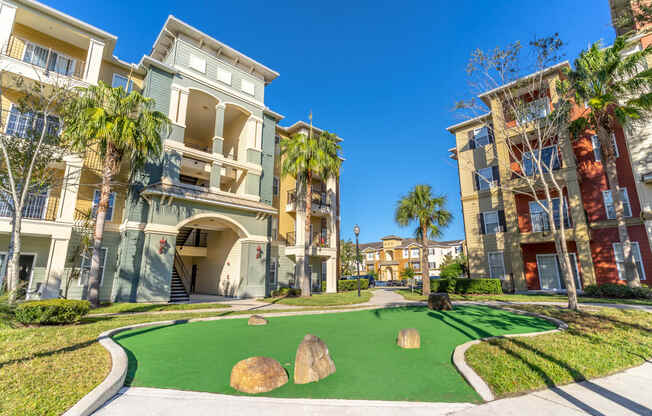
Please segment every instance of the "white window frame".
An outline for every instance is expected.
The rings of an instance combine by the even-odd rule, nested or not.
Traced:
[[[602,163],[601,155],[602,157],[601,150],[601,144],[597,135],[592,135],[591,140],[593,148],[594,160]],[[617,159],[620,155],[615,134],[613,132],[611,136],[614,150],[614,154]]]
[[[17,137],[24,137],[20,135],[13,133],[9,133],[10,117],[12,116],[14,109],[16,110],[19,115],[19,117],[24,115],[26,113],[21,113],[19,107],[13,103],[10,104],[9,112],[6,118],[4,129],[4,134],[14,135]],[[57,135],[61,132],[61,120],[59,116],[51,114],[47,116],[50,118],[55,118],[58,125]],[[37,112],[33,112],[33,116],[37,116],[40,114]],[[46,125],[46,119],[44,116],[44,128]],[[42,115],[44,113],[39,113]]]
[[[276,258],[271,256],[270,260],[269,277],[270,275],[269,282],[270,286],[274,286],[277,284],[278,280],[278,263]]]
[[[100,247],[100,250],[104,251],[104,259],[103,263],[101,267],[100,284],[99,286],[102,287],[107,258],[108,256],[108,247]],[[84,265],[85,255],[83,255],[80,264],[80,271],[78,281],[78,286],[83,287],[87,286],[89,283],[87,282],[86,284],[82,283],[82,278],[84,271]],[[90,273],[90,269],[92,266],[92,248],[90,248],[91,251],[89,261],[89,275]]]
[[[506,276],[506,272],[504,258],[504,252],[502,251],[491,251],[493,252],[488,252],[487,256],[490,278],[497,278],[501,280],[505,280]],[[499,255],[500,257],[503,274],[502,276],[494,276],[493,270],[491,262],[492,255]]]
[[[372,252],[368,252],[370,253],[366,253],[366,260],[370,261],[374,260],[374,253]]]
[[[228,85],[232,85],[232,73],[222,68],[217,68],[217,80]]]
[[[129,93],[133,91],[134,84],[133,79],[131,79],[127,76],[117,73],[113,73],[112,78],[112,85],[111,83],[112,88],[116,88],[116,78],[120,78],[124,79],[125,83],[126,92]]]
[[[614,215],[612,216],[609,215],[609,211],[605,196],[608,195],[610,196],[612,207],[614,203],[613,197],[611,194],[611,190],[602,190],[603,199],[603,203],[607,219],[616,219],[615,212],[615,206],[613,207]],[[629,215],[628,216],[626,210],[624,206],[624,217],[632,217],[632,212],[631,201],[627,192],[627,188],[618,188],[619,191],[623,191],[623,204],[626,204],[629,211]]]
[[[482,191],[489,190],[497,185],[495,183],[495,179],[493,176],[493,168],[494,167],[490,166],[485,168],[479,169],[475,172],[478,177],[478,191]],[[489,175],[485,175],[482,171],[489,171],[490,173]]]
[[[536,211],[536,213],[542,213],[548,215],[541,207],[538,202],[533,200],[534,201],[529,201],[528,205],[532,232],[540,232],[544,231],[543,229],[539,230],[535,230],[534,224],[532,221],[532,207],[537,207],[541,209],[541,211]],[[566,218],[568,218],[569,225],[571,223],[570,218],[570,214],[568,201],[566,196],[563,196],[564,200],[565,216],[560,213],[560,223]],[[551,199],[553,203],[553,218],[554,216],[554,201],[559,199],[559,197],[555,197]],[[539,200],[545,205],[547,204],[547,200]],[[569,226],[565,228],[570,228]]]
[[[490,144],[491,144],[491,140],[488,127],[486,126],[482,127],[473,129],[473,138],[475,145],[476,148],[478,148],[486,146]],[[486,143],[477,142],[479,138],[486,139]],[[487,133],[483,135],[479,135],[481,134],[483,130]]]
[[[419,257],[419,249],[417,248],[411,248],[410,251],[410,258],[414,258],[418,259]],[[415,254],[416,251],[416,256]]]
[[[79,60],[62,53],[57,50],[43,46],[37,43],[23,39],[24,45],[23,52],[20,60],[29,64],[36,66],[50,72],[48,68],[48,64],[47,60],[51,52],[57,53],[57,61],[61,57],[72,61],[71,74],[62,74],[56,71],[57,64],[55,61],[55,69],[52,71],[63,76],[73,76]],[[48,51],[48,57],[46,57],[46,62],[44,67],[25,61],[25,56],[29,45],[32,45]]]
[[[503,231],[501,230],[500,217],[497,210],[493,210],[495,211],[488,211],[482,212],[483,217],[484,229],[484,233],[488,235],[491,234],[496,234]],[[487,225],[488,224],[487,219],[487,214],[491,214],[495,215],[496,220],[495,223],[497,227],[495,232],[489,232]]]
[[[111,192],[109,199],[109,203],[112,195],[113,199],[113,204],[109,206],[111,211],[107,211],[107,215],[105,220],[110,222],[113,220],[114,210],[115,212],[116,199],[117,197],[116,192]],[[97,205],[99,205],[99,200],[101,196],[101,190],[95,189],[94,191],[93,198],[91,206],[91,214],[95,210]],[[97,200],[98,201],[96,205],[95,199],[97,194]]]
[[[280,185],[280,181],[278,176],[274,176],[273,179],[273,196],[278,196],[279,194]]]
[[[555,143],[555,145],[546,146],[541,149],[535,149],[534,152],[526,151],[528,152],[523,152],[521,162],[523,166],[524,170],[523,174],[527,176],[532,176],[538,174],[537,169],[535,165],[538,162],[539,156],[538,154],[541,153],[547,149],[553,148],[553,153],[552,151],[551,158],[558,161],[559,168],[561,168],[561,161],[559,157],[559,152],[558,147]],[[530,175],[525,169],[525,163],[526,155],[528,155],[531,161],[532,165],[532,171]],[[544,164],[543,157],[541,159],[542,169],[543,171],[544,166],[547,170],[546,162]],[[551,165],[550,169],[555,171],[555,164],[554,161]],[[537,153],[536,155],[533,153]]]
[[[637,255],[638,257],[638,262],[641,266],[640,280],[646,280],[645,269],[641,254],[639,242],[635,241],[631,241],[630,243],[633,257],[634,256],[635,263],[637,263]],[[616,253],[624,251],[622,249],[618,250],[616,249],[621,245],[620,241],[615,243],[612,243],[612,247],[614,255],[614,259],[616,264],[618,276],[619,280],[625,280],[623,274],[624,274],[624,270],[621,271],[621,267],[619,267],[618,254]],[[623,254],[623,260],[619,263],[623,263],[623,269],[625,260]]]
[[[256,95],[255,94],[255,85],[254,83],[250,81],[245,79],[241,79],[241,91],[242,91],[252,96]]]
[[[374,258],[376,259],[374,260],[379,260],[380,258],[379,254],[380,253],[376,252]]]
[[[410,252],[411,251],[407,248],[406,248],[402,250],[402,257],[405,258],[409,258]]]
[[[189,54],[188,63],[188,67],[198,72],[205,74],[206,72],[206,60],[204,57],[191,53]]]
[[[517,117],[517,125],[522,125],[546,117],[550,114],[550,100],[548,96],[544,96],[537,99],[524,104],[523,109],[525,114],[521,114],[522,118],[520,121]],[[543,110],[543,115],[540,110]]]

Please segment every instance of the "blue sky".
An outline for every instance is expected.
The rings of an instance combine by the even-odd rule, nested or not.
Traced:
[[[265,101],[270,108],[286,116],[283,125],[306,118],[312,108],[315,124],[343,137],[344,164],[342,178],[342,236],[350,239],[355,222],[361,226],[361,242],[375,241],[389,233],[411,238],[413,227],[401,229],[392,221],[396,201],[415,184],[428,183],[438,193],[448,195],[448,207],[455,217],[442,239],[464,238],[457,167],[448,157],[447,149],[454,145],[454,139],[444,128],[462,120],[451,109],[455,101],[468,97],[465,68],[471,50],[495,48],[517,40],[524,42],[557,32],[567,44],[566,55],[571,59],[591,42],[601,39],[610,43],[614,36],[611,27],[608,0],[559,0],[537,1],[507,0],[435,0],[398,2],[357,0],[316,2],[298,1],[189,1],[147,0],[135,1],[113,0],[105,6],[88,8],[87,0],[43,0],[49,5],[119,36],[116,53],[122,59],[136,63],[144,53],[148,53],[168,14],[172,14],[277,71],[281,76],[267,87]]]

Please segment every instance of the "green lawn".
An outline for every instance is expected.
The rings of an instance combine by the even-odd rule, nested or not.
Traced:
[[[496,339],[473,346],[466,353],[466,360],[489,385],[498,398],[518,393],[607,375],[623,369],[641,364],[652,356],[652,313],[642,311],[620,310],[605,308],[590,312],[584,311],[577,313],[561,308],[542,306],[519,306],[517,308],[555,317],[569,323],[569,331],[528,338]]]
[[[201,303],[179,304],[168,304],[138,303],[115,303],[111,304],[105,305],[91,311],[90,314],[119,313],[137,313],[144,312],[167,311],[187,310],[208,309],[219,309],[228,308],[230,305],[219,303]]]
[[[289,297],[269,298],[261,299],[265,302],[298,306],[329,306],[348,305],[368,302],[372,295],[372,290],[362,290],[359,298],[356,291],[351,291],[335,293],[314,294],[310,297]]]
[[[451,300],[458,301],[492,301],[515,302],[567,302],[569,298],[565,295],[529,294],[514,294],[486,295],[482,294],[474,295],[450,294]],[[597,298],[580,296],[578,299],[582,303],[624,304],[639,305],[647,305],[652,306],[652,300],[636,299],[623,299]],[[414,290],[414,292],[408,289],[402,289],[395,291],[408,300],[423,301],[427,300],[425,296],[421,295],[420,291]]]
[[[422,307],[384,309],[330,314],[269,318],[270,324],[262,327],[249,327],[246,320],[227,320],[142,328],[117,335],[114,339],[127,350],[130,362],[127,380],[128,385],[234,394],[239,394],[229,386],[231,368],[240,360],[259,355],[276,358],[292,376],[296,348],[307,333],[315,334],[326,342],[337,368],[336,373],[319,382],[302,385],[289,384],[263,395],[273,397],[360,399],[411,401],[476,402],[480,399],[451,363],[452,352],[456,346],[470,340],[493,335],[548,330],[555,327],[547,321],[482,306],[462,306],[447,312],[435,312]],[[396,345],[396,335],[401,328],[416,328],[420,331],[422,347],[417,350],[403,350]]]

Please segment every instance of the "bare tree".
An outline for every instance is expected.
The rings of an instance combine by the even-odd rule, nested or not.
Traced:
[[[560,87],[553,76],[560,73],[561,50],[563,45],[557,34],[549,37],[533,40],[525,50],[519,41],[503,49],[497,48],[488,52],[477,50],[473,52],[467,68],[470,84],[475,96],[481,96],[484,102],[494,103],[492,117],[486,117],[478,136],[470,140],[479,146],[500,140],[504,141],[510,164],[508,178],[496,179],[494,175],[477,170],[475,164],[460,158],[460,169],[470,169],[474,172],[477,189],[501,188],[511,194],[528,196],[538,209],[532,217],[533,231],[549,231],[552,235],[571,309],[578,308],[575,282],[568,251],[566,233],[569,218],[567,203],[564,197],[564,182],[558,170],[563,167],[563,160],[573,160],[572,149],[568,132],[570,104],[564,97],[560,97]],[[467,116],[475,116],[480,112],[486,113],[486,107],[474,99],[456,103],[456,108],[465,112]]]
[[[70,98],[74,91],[67,78],[53,75],[49,83],[14,75],[4,86],[0,80],[0,96],[5,95],[8,88],[18,93],[19,97],[11,111],[1,118],[7,120],[7,126],[0,125],[0,205],[11,216],[11,237],[6,260],[7,289],[9,293],[9,303],[15,303],[19,288],[19,260],[22,242],[21,233],[23,219],[30,216],[32,208],[46,209],[40,205],[48,203],[44,196],[48,188],[59,186],[66,182],[58,174],[56,166],[66,154],[66,149],[59,136],[60,127],[59,120],[56,116],[64,103]]]

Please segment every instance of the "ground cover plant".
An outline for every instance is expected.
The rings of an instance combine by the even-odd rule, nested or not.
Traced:
[[[337,293],[330,293],[314,294],[310,297],[297,297],[289,296],[274,298],[266,298],[261,300],[268,302],[286,305],[301,306],[330,306],[347,305],[364,303],[370,300],[372,295],[372,292],[368,290],[362,290],[359,298],[356,291],[349,291]]]

